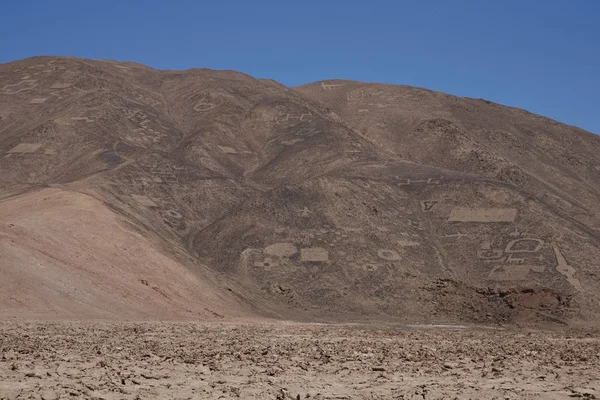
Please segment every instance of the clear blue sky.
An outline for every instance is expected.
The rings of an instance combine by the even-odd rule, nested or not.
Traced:
[[[196,67],[239,70],[257,77],[268,77],[292,86],[324,79],[338,78],[413,85],[463,96],[476,97],[523,108],[600,134],[600,0],[413,0],[407,1],[301,0],[228,0],[213,1],[161,0],[3,0],[0,5],[0,63],[37,55],[64,55],[91,58],[135,61],[162,69],[184,69]]]

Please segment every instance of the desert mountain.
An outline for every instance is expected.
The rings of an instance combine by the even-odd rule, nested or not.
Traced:
[[[112,318],[211,318],[252,316],[327,321],[382,319],[391,321],[552,322],[592,322],[599,312],[600,206],[600,137],[523,111],[480,100],[460,98],[417,88],[342,81],[321,82],[294,89],[232,71],[159,71],[138,64],[38,56],[0,66],[0,316]]]

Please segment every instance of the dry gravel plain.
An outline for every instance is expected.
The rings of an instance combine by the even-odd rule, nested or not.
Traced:
[[[497,329],[418,328],[390,326],[326,325],[283,323],[198,323],[150,322],[132,323],[98,322],[0,322],[0,399],[149,399],[525,399],[600,398],[600,342],[596,334],[582,332],[508,331]]]

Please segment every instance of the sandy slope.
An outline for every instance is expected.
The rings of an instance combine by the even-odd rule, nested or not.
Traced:
[[[41,318],[149,318],[217,318],[217,314],[236,315],[236,307],[232,302],[217,295],[218,285],[190,271],[181,263],[161,252],[156,244],[99,201],[87,195],[58,189],[45,189],[36,192],[11,198],[0,203],[0,305],[0,317]]]

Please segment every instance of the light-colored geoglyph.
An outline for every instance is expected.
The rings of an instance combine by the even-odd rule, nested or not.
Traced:
[[[293,139],[280,142],[285,145],[293,145],[297,143],[301,142],[305,139],[300,138],[297,138]]]
[[[400,260],[400,255],[394,250],[384,249],[380,249],[378,252],[378,256],[383,259],[386,260],[391,261],[395,261]]]
[[[553,246],[557,261],[557,265],[556,270],[563,275],[564,275],[568,282],[578,291],[582,291],[582,287],[580,281],[573,276],[577,272],[575,268],[569,265],[560,250],[557,246]]]
[[[353,90],[355,91],[348,92],[347,95],[347,100],[360,100],[366,97],[365,92],[362,90]]]
[[[316,129],[308,127],[305,127],[300,129],[294,133],[295,136],[308,137],[310,137],[320,133],[320,131]]]
[[[287,113],[285,117],[277,120],[279,121],[286,122],[292,121],[307,122],[311,122],[312,120],[312,114],[313,113],[310,112],[306,113],[302,113],[297,115],[295,114]]]
[[[314,213],[307,207],[302,208],[304,209],[298,211],[298,215],[302,217],[308,217]]]
[[[36,98],[38,97],[34,98],[30,101],[30,104],[40,104],[44,103],[47,99],[48,98]]]
[[[544,244],[542,240],[534,238],[521,238],[510,241],[507,245],[504,251],[507,253],[535,253],[541,250]]]
[[[397,176],[393,178],[398,182],[396,184],[399,186],[422,185],[439,185],[441,181],[440,178],[426,178],[420,179],[408,178],[404,178]]]
[[[481,243],[480,247],[477,251],[477,257],[487,264],[516,264],[523,265],[527,264],[525,257],[532,256],[536,253],[539,253],[544,247],[545,243],[543,240],[531,237],[525,237],[523,233],[515,232],[508,235],[517,238],[508,242],[504,248],[493,248],[492,243],[488,240]],[[535,258],[541,261],[540,256],[543,260],[543,254]]]
[[[449,222],[475,222],[486,223],[509,222],[514,222],[517,215],[517,209],[513,208],[480,208],[458,207],[452,208],[452,210],[448,219]]]
[[[70,83],[56,83],[50,86],[52,87],[50,88],[55,89],[61,89],[68,88],[72,86]]]
[[[0,91],[1,91],[8,95],[17,94],[21,92],[30,90],[37,86],[37,80],[23,80],[18,83],[4,86]]]
[[[408,239],[399,239],[397,242],[398,245],[402,247],[409,247],[420,246],[421,243],[417,241]]]
[[[227,146],[225,146],[217,145],[220,151],[226,154],[239,154],[238,151],[231,147]]]
[[[323,82],[321,84],[321,88],[325,90],[330,90],[337,87],[341,87],[345,85],[343,84],[331,84]]]
[[[193,108],[195,111],[202,112],[211,110],[215,108],[217,106],[216,105],[210,102],[201,101],[201,102],[196,103],[196,104]]]
[[[145,195],[135,195],[135,194],[131,196],[133,199],[142,205],[148,207],[158,207],[158,205],[147,196]]]
[[[297,247],[292,243],[276,243],[266,247],[263,252],[269,255],[279,257],[290,257],[296,254],[298,251]]]
[[[314,247],[312,248],[305,248],[301,249],[301,261],[306,262],[325,262],[329,261],[329,257],[328,252],[326,249],[318,247]]]
[[[34,153],[41,148],[42,144],[38,143],[21,143],[19,144],[9,151],[9,153],[22,153],[20,154],[29,153]]]
[[[168,217],[176,219],[182,219],[183,217],[183,215],[177,211],[172,209],[165,211],[165,215]]]
[[[94,120],[88,117],[72,117],[69,119],[76,121],[83,121],[87,123],[93,123],[94,121]]]
[[[345,153],[361,153],[362,151],[361,147],[362,147],[360,143],[355,142],[351,142],[350,144],[350,148],[349,149],[345,149]]]

